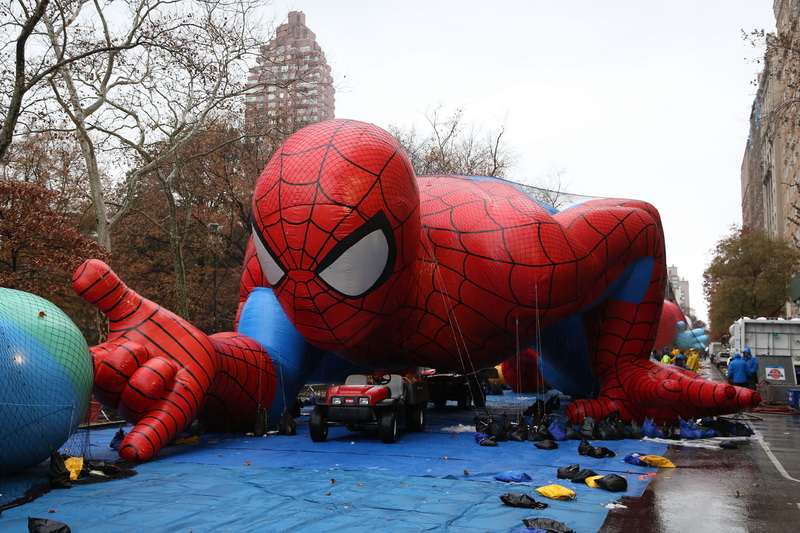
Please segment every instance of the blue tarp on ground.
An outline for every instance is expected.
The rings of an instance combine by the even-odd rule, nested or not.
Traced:
[[[667,444],[633,440],[593,442],[617,452],[614,458],[595,459],[577,455],[578,441],[562,441],[557,450],[539,450],[530,442],[503,442],[497,447],[482,447],[475,443],[473,431],[456,431],[471,426],[475,413],[448,407],[428,409],[427,432],[403,434],[396,444],[382,444],[373,431],[352,433],[344,428],[331,428],[327,443],[313,443],[307,435],[307,413],[299,419],[297,436],[250,437],[231,434],[203,434],[200,443],[168,447],[155,461],[137,466],[137,475],[132,478],[53,491],[31,503],[5,511],[0,518],[0,530],[26,531],[28,515],[66,522],[74,533],[148,528],[150,532],[285,531],[338,530],[371,532],[378,527],[388,531],[510,531],[523,527],[522,518],[547,517],[558,520],[581,532],[598,530],[607,516],[605,506],[624,496],[640,496],[656,468],[626,464],[621,459],[630,452],[664,455]],[[614,473],[626,476],[629,490],[619,494],[556,478],[557,468],[575,463],[601,474]],[[527,493],[551,506],[540,511],[504,506],[498,497],[505,492]],[[489,399],[491,411],[505,410],[513,415],[536,398],[509,394]],[[91,456],[96,459],[116,458],[107,446],[116,429],[92,432]],[[568,487],[578,493],[575,501],[550,500],[537,494],[534,488],[555,483]],[[494,480],[494,475],[510,470],[526,472],[533,480],[512,485]]]

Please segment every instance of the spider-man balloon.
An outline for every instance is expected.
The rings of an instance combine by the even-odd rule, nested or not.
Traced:
[[[207,337],[171,313],[131,292],[102,262],[90,261],[77,272],[73,285],[80,294],[108,314],[112,325],[108,342],[94,348],[97,396],[137,423],[120,448],[123,458],[142,460],[153,456],[195,418],[251,424],[258,406],[271,406],[270,417],[279,414],[287,397],[293,398],[319,351],[334,352],[352,363],[375,368],[431,367],[461,371],[495,366],[535,342],[547,382],[582,399],[571,402],[565,411],[573,422],[619,410],[623,419],[676,420],[737,411],[758,404],[758,395],[750,390],[709,382],[681,369],[648,361],[662,307],[666,275],[663,234],[657,210],[645,202],[613,199],[591,201],[558,213],[542,205],[515,185],[498,179],[450,175],[417,177],[397,140],[376,125],[335,119],[313,125],[293,134],[271,159],[257,182],[253,199],[254,225],[242,275],[239,332]],[[291,347],[273,331],[290,329]]]

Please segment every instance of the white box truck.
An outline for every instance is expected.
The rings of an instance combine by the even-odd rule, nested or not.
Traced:
[[[762,318],[753,319],[745,317],[736,321],[730,328],[730,343],[731,353],[742,353],[743,348],[750,348],[752,354],[756,356],[759,362],[758,381],[765,380],[778,387],[795,387],[798,383],[798,374],[800,374],[800,319]]]

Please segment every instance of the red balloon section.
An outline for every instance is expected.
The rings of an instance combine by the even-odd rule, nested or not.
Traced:
[[[522,393],[532,393],[547,392],[547,384],[539,365],[539,355],[533,350],[529,348],[519,354],[500,364],[500,373],[503,381],[513,392]]]
[[[394,138],[378,127],[357,121],[337,120],[315,124],[292,135],[267,164],[253,192],[254,225],[240,290],[240,325],[259,287],[270,287],[285,316],[308,343],[360,365],[383,369],[418,366],[459,371],[498,365],[542,337],[545,341],[540,353],[546,368],[568,370],[591,371],[599,383],[599,394],[570,402],[565,413],[574,422],[619,411],[624,420],[651,418],[662,421],[733,412],[757,404],[758,395],[749,390],[707,381],[685,370],[649,361],[661,314],[666,277],[663,231],[657,209],[644,202],[620,199],[593,200],[555,214],[514,184],[500,179],[449,175],[416,177],[405,152]],[[75,276],[76,291],[111,317],[112,329],[107,343],[94,348],[97,395],[137,424],[120,450],[124,458],[150,459],[197,415],[209,422],[229,420],[237,424],[251,424],[258,406],[269,406],[277,396],[293,396],[303,382],[283,382],[279,391],[275,368],[308,356],[305,350],[287,354],[260,339],[258,330],[207,337],[184,321],[126,288],[103,263],[89,262]]]

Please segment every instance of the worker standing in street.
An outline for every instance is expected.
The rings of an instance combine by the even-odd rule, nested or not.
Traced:
[[[756,356],[752,355],[750,348],[743,348],[743,360],[745,361],[747,368],[747,387],[755,391],[757,384],[758,362]]]
[[[747,365],[740,353],[736,352],[728,364],[727,376],[730,383],[737,386],[743,387],[747,387]]]

